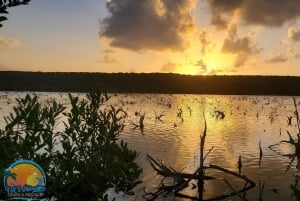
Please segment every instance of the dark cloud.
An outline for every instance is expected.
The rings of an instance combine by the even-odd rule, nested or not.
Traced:
[[[228,38],[224,40],[224,43],[222,48],[222,52],[227,53],[235,53],[233,54],[242,53],[250,53],[250,54],[255,52],[256,50],[257,49],[253,48],[252,41],[250,37],[245,36],[245,37],[234,39],[230,39]]]
[[[300,29],[298,29],[298,30],[293,28],[289,28],[288,32],[288,36],[294,41],[296,42],[300,42]]]
[[[262,49],[258,49],[253,41],[253,37],[254,33],[241,37],[238,37],[238,32],[237,28],[234,24],[229,30],[228,32],[228,36],[229,37],[224,40],[223,46],[221,51],[224,53],[230,53],[236,55],[235,62],[235,67],[239,67],[244,65],[247,60],[261,52]]]
[[[227,19],[222,15],[218,14],[214,14],[212,17],[211,24],[212,24],[219,30],[223,30],[227,29],[229,23]]]
[[[136,51],[151,49],[152,50],[183,50],[187,47],[187,43],[184,38],[183,35],[192,31],[195,27],[194,19],[190,14],[190,10],[194,4],[194,0],[110,0],[106,5],[109,15],[101,21],[101,26],[100,37],[110,39],[110,45],[116,47],[124,48]]]
[[[281,26],[286,22],[294,20],[300,17],[300,0],[284,0],[286,1],[280,0],[203,0],[208,2],[210,6],[213,16],[217,16],[221,13],[225,13],[229,15],[234,15],[234,11],[239,11],[240,16],[246,24],[255,24],[269,26]]]

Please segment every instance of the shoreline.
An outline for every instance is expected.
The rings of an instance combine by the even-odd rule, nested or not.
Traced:
[[[171,94],[205,94],[228,95],[272,95],[295,96],[300,95],[300,77],[288,76],[200,76],[184,75],[165,73],[96,73],[38,72],[4,71],[0,71],[0,91],[24,91],[47,92],[87,92],[97,90],[109,93],[148,93]]]

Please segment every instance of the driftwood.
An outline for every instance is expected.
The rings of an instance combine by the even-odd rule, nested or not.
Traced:
[[[167,194],[173,191],[177,197],[185,198],[193,200],[201,200],[205,201],[214,200],[220,200],[235,195],[239,196],[239,194],[247,191],[255,186],[255,183],[247,177],[234,172],[225,168],[215,165],[203,166],[203,170],[212,169],[216,170],[232,175],[245,181],[245,184],[243,188],[238,190],[235,190],[227,194],[222,194],[222,195],[207,199],[198,199],[200,198],[180,193],[179,191],[189,186],[189,182],[194,179],[195,180],[199,180],[199,175],[200,167],[192,174],[186,173],[181,173],[176,171],[172,168],[167,167],[161,162],[159,162],[147,154],[147,158],[151,165],[158,174],[164,177],[168,177],[173,178],[175,184],[171,186],[167,186],[163,185],[160,186],[157,192],[153,193],[148,193],[143,197],[147,200],[153,200],[162,194]],[[217,178],[203,174],[203,180],[208,180],[217,179]],[[225,183],[227,183],[225,179]]]

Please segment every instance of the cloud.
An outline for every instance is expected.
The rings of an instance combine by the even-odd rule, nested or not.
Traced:
[[[201,30],[199,34],[199,38],[201,45],[201,51],[202,55],[205,55],[207,51],[208,47],[209,49],[210,47],[212,44],[212,42],[210,40],[209,35],[209,31],[207,30]]]
[[[105,54],[103,57],[103,62],[107,64],[117,63],[116,62],[118,61],[116,59],[112,58],[109,54]]]
[[[284,0],[286,1],[278,0],[227,0],[229,1],[223,0],[204,0],[209,4],[213,17],[213,19],[221,13],[229,15],[234,15],[235,12],[238,12],[242,20],[247,24],[251,24],[268,26],[272,27],[279,26],[283,25],[284,23],[292,21],[300,17],[300,0]]]
[[[200,67],[199,70],[201,72],[206,72],[207,70],[207,66],[201,58],[200,61],[199,59],[195,65],[196,66]]]
[[[289,60],[288,59],[288,58],[284,53],[280,52],[272,52],[272,53],[266,61],[266,62],[273,63],[283,63]]]
[[[225,18],[223,15],[218,14],[214,14],[212,17],[211,24],[215,26],[218,30],[223,30],[227,29],[227,28],[229,24],[228,20],[226,19]]]
[[[300,29],[297,30],[291,27],[288,29],[288,33],[289,39],[290,37],[293,41],[297,42],[300,42]]]
[[[223,48],[222,46],[222,51],[226,53],[232,53],[236,54],[241,53],[250,53],[255,52],[255,49],[253,47],[251,38],[247,37],[243,37],[241,38],[234,39],[226,38],[224,41]]]
[[[18,40],[3,36],[0,35],[0,49],[1,47],[4,48],[2,47],[7,48],[14,48],[20,46],[20,42]]]
[[[146,50],[172,50],[174,51],[183,50],[189,46],[184,36],[185,34],[190,33],[196,28],[194,17],[191,16],[190,11],[195,5],[195,0],[110,0],[105,4],[110,15],[101,21],[100,37],[109,40],[111,46],[137,51]]]
[[[289,59],[298,58],[300,54],[299,53],[295,44],[295,42],[296,42],[300,41],[300,30],[296,30],[293,28],[291,26],[288,30],[288,31],[287,35],[282,38],[279,48],[276,50],[271,52],[271,53],[269,56],[265,61],[271,63],[280,63],[287,62]]]
[[[168,63],[163,64],[160,70],[162,72],[168,72],[166,73],[172,72],[176,72],[178,67],[179,66],[175,63],[171,62],[166,62]]]
[[[249,59],[255,56],[259,53],[260,53],[262,49],[257,48],[255,42],[254,44],[254,40],[255,32],[249,32],[246,36],[240,37],[238,35],[238,31],[236,25],[232,25],[230,29],[228,31],[228,37],[224,40],[223,45],[221,51],[224,53],[228,53],[236,55],[235,60],[235,64],[234,62],[235,67],[240,67],[244,65]]]
[[[107,48],[109,49],[104,49],[103,52],[102,58],[98,61],[101,63],[109,64],[113,64],[118,63],[117,56],[115,55],[115,51],[111,49]]]
[[[201,75],[215,75],[219,73],[220,72],[222,71],[212,69],[208,67],[206,63],[201,59],[200,60],[199,59],[195,65],[197,68],[198,66],[198,73],[196,74]]]

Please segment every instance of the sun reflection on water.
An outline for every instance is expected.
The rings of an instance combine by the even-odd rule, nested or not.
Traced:
[[[129,116],[125,121],[125,128],[120,137],[129,143],[129,147],[137,150],[141,154],[137,162],[143,167],[144,171],[141,179],[145,182],[135,190],[140,193],[145,186],[149,190],[156,188],[161,178],[157,176],[146,159],[146,153],[162,161],[167,165],[179,171],[192,172],[199,166],[199,146],[204,127],[204,113],[207,123],[207,134],[205,146],[205,152],[214,147],[204,164],[215,164],[229,169],[233,171],[238,171],[237,162],[240,155],[243,163],[242,174],[245,174],[256,182],[260,180],[265,181],[269,188],[274,187],[282,189],[280,195],[275,195],[268,191],[264,192],[267,198],[280,200],[289,198],[290,194],[289,184],[294,180],[293,173],[297,171],[294,164],[289,171],[285,172],[290,160],[280,156],[268,148],[269,145],[288,139],[287,130],[295,137],[297,130],[295,119],[292,119],[292,125],[287,125],[287,116],[294,116],[294,110],[292,97],[260,96],[233,96],[211,95],[141,94],[111,94],[110,104],[123,108]],[[0,113],[8,115],[12,110],[16,97],[25,96],[25,93],[14,93],[0,92]],[[54,99],[68,105],[67,94],[59,93],[37,93],[44,100]],[[207,183],[206,198],[219,193],[225,188],[217,181]],[[133,124],[138,124],[140,114],[145,114],[143,133],[139,128],[134,128]],[[292,151],[289,146],[283,146],[278,149],[285,154]],[[259,142],[261,142],[263,156],[259,167]],[[250,199],[256,199],[257,189],[249,192]],[[224,114],[223,118],[218,117],[216,111]],[[233,184],[237,186],[239,181],[233,179]],[[4,122],[1,118],[0,124],[3,129]]]

